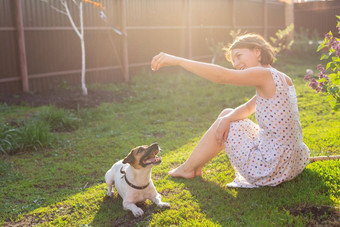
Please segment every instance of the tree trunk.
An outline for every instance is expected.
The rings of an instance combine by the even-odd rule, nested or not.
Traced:
[[[84,3],[80,2],[80,27],[81,31],[80,33],[81,35],[80,39],[81,43],[82,61],[81,79],[81,84],[83,95],[88,95],[88,91],[87,90],[85,78],[86,68],[86,61],[85,48],[84,33],[83,16],[83,4]]]

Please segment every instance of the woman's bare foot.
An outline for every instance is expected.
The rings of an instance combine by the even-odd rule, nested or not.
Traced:
[[[201,176],[202,174],[202,167],[200,167],[196,169],[195,172],[195,176]]]
[[[193,170],[189,171],[184,169],[186,169],[186,168],[184,164],[181,164],[180,166],[176,168],[169,171],[168,174],[172,176],[173,177],[180,177],[189,179],[195,177],[195,171]]]

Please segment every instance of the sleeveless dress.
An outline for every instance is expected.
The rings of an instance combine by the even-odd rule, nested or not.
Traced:
[[[268,99],[262,97],[256,92],[256,106],[255,115],[258,125],[248,119],[237,121],[231,123],[228,138],[225,144],[226,148],[226,152],[235,171],[235,180],[231,183],[227,184],[228,187],[252,188],[262,186],[275,186],[281,183],[292,179],[301,173],[309,162],[310,151],[304,143],[297,104],[297,99],[294,85],[290,86],[287,83],[283,73],[273,68],[270,69],[276,88],[274,96]]]

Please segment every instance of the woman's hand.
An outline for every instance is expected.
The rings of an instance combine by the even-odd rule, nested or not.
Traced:
[[[153,57],[151,64],[151,68],[153,71],[157,71],[158,70],[162,67],[167,66],[171,66],[178,65],[179,59],[181,58],[171,55],[162,52],[157,55]]]
[[[223,145],[222,143],[226,141],[227,141],[228,136],[230,127],[230,119],[229,121],[228,117],[225,116],[223,117],[218,118],[217,123],[216,133],[215,134],[218,145],[222,146]]]

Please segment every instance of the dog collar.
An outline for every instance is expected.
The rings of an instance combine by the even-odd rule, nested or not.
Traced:
[[[124,175],[120,178],[124,178],[127,184],[131,187],[135,189],[140,190],[147,188],[149,186],[150,182],[146,185],[142,186],[137,186],[128,181],[127,176],[126,178],[126,173],[123,169],[123,167],[121,167],[120,172]]]

